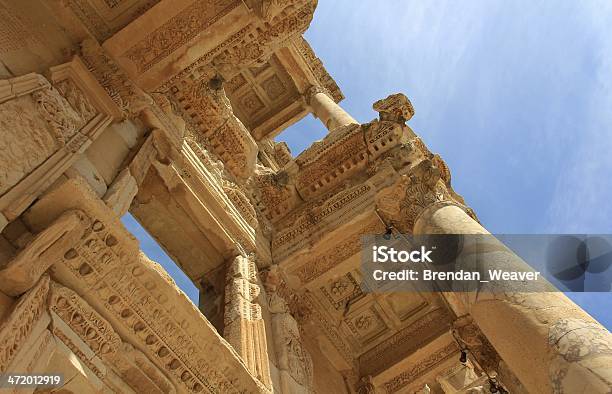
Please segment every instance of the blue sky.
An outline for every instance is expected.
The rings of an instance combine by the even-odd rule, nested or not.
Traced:
[[[377,116],[371,108],[373,102],[394,92],[404,92],[413,102],[416,114],[409,124],[434,152],[440,153],[451,169],[454,187],[476,211],[482,223],[493,233],[612,233],[612,24],[612,1],[508,1],[494,0],[444,1],[320,0],[311,26],[305,36],[347,97],[341,104],[356,120],[366,123]],[[319,121],[309,116],[280,135],[278,139],[286,141],[295,155],[327,133]],[[610,329],[612,325],[612,293],[583,294],[568,295]],[[144,252],[165,266],[194,300],[195,292],[153,242],[149,242],[131,219],[125,218],[126,225],[141,239]]]

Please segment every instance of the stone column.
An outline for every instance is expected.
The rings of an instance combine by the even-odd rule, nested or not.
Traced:
[[[312,86],[306,93],[306,99],[311,109],[312,114],[322,122],[329,131],[333,131],[335,128],[351,124],[359,124],[356,120],[345,111],[342,107],[337,104],[323,88],[316,86]]]
[[[242,358],[250,372],[269,389],[272,387],[269,366],[269,362],[264,322],[262,318],[261,307],[257,302],[260,290],[257,280],[257,269],[254,262],[249,258],[242,256],[237,256],[229,265],[227,275],[227,284],[225,294],[224,336]]]
[[[505,286],[505,292],[482,291],[458,294],[470,315],[503,360],[519,379],[529,392],[546,393],[572,393],[576,392],[609,393],[612,389],[612,335],[602,326],[559,291],[521,293],[519,288],[508,288],[508,284],[496,284],[491,281],[490,286]],[[436,181],[436,168],[426,163],[421,167],[430,169],[411,176],[403,198],[405,206],[409,206],[407,221],[415,234],[490,234],[478,222],[468,215],[463,207],[453,202],[444,192],[442,183]],[[523,271],[526,263],[492,237],[485,255],[489,264],[511,271]]]

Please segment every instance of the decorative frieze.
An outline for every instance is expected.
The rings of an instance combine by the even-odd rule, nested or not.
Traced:
[[[50,284],[50,280],[48,276],[44,275],[35,286],[22,296],[19,299],[12,309],[11,313],[4,319],[0,325],[0,342],[1,346],[0,353],[0,373],[12,372],[8,368],[17,355],[29,341],[33,340],[33,333],[40,335],[42,331],[37,327],[47,312],[47,300]]]
[[[233,356],[227,344],[159,266],[139,252],[136,241],[125,231],[112,211],[108,208],[77,180],[68,180],[43,198],[31,214],[38,217],[51,215],[62,210],[80,208],[90,219],[90,227],[84,238],[64,255],[63,262],[57,265],[54,276],[60,283],[68,284],[89,303],[97,306],[96,311],[113,325],[121,336],[136,344],[158,368],[162,369],[183,390],[190,392],[239,392],[241,388],[249,387],[248,392],[266,392],[265,387],[259,385],[242,364]]]
[[[404,371],[390,380],[383,383],[383,386],[387,393],[394,393],[399,391],[411,383],[416,379],[425,374],[436,365],[457,354],[458,349],[454,343],[450,343],[421,360],[410,368]]]
[[[178,86],[171,87],[171,97],[177,103],[192,129],[206,141],[206,146],[222,159],[227,169],[237,178],[246,179],[253,173],[257,154],[257,146],[249,132],[242,123],[233,113],[231,105],[222,88],[217,89],[211,88],[210,80],[205,78],[195,81],[184,81]]]
[[[45,271],[54,264],[60,262],[65,254],[77,240],[82,237],[88,224],[84,215],[78,211],[68,211],[47,228],[38,234],[11,260],[0,271],[0,288],[4,293],[14,296],[20,295],[36,284]]]
[[[8,220],[14,219],[43,191],[59,177],[77,158],[76,154],[85,150],[111,122],[117,111],[104,91],[95,81],[77,57],[70,62],[50,69],[49,75],[54,87],[42,76],[33,74],[2,81],[0,85],[0,143],[6,159],[0,165],[0,210]]]
[[[58,317],[75,333],[81,338],[94,353],[98,357],[109,359],[116,354],[121,343],[121,339],[109,323],[86,302],[73,291],[52,281],[50,289],[49,307],[52,314],[53,318]]]

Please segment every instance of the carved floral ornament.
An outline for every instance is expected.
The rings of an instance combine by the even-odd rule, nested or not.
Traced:
[[[412,170],[410,174],[402,175],[399,180],[392,186],[382,191],[377,198],[377,208],[386,220],[386,223],[395,225],[399,230],[405,233],[412,233],[414,224],[422,212],[433,204],[446,201],[451,202],[448,196],[445,186],[440,180],[440,173],[430,160],[424,160]]]
[[[248,34],[244,34],[240,39],[228,46],[212,59],[212,64],[221,74],[229,79],[239,72],[241,68],[256,65],[263,65],[272,52],[305,31],[312,20],[315,4],[310,0],[293,0],[284,4],[282,10],[278,11],[279,7],[272,7],[278,14],[274,16],[270,16],[269,20],[260,25],[256,24]],[[267,1],[265,3],[276,3],[276,0],[271,2]]]
[[[473,210],[463,205],[463,199],[456,194],[447,185],[441,171],[432,160],[425,159],[411,169],[408,174],[401,175],[399,180],[392,186],[385,189],[378,194],[376,203],[377,209],[387,224],[391,224],[403,233],[411,234],[418,219],[425,210],[435,205],[455,205],[461,208],[471,217],[477,221]]]

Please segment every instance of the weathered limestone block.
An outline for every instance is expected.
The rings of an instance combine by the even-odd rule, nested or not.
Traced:
[[[266,139],[264,140],[258,141],[260,159],[264,165],[276,171],[282,168],[293,159],[288,145],[284,142],[276,142],[270,139]]]
[[[138,118],[150,129],[160,129],[168,138],[175,147],[180,147],[185,132],[184,121],[177,116],[163,99],[159,100],[161,95],[150,96],[135,84],[95,40],[87,39],[81,43],[81,56],[88,69],[117,107],[122,118]]]
[[[261,65],[277,49],[285,45],[305,31],[311,22],[316,4],[310,0],[293,0],[286,3],[276,3],[276,9],[272,12],[264,11],[266,23],[257,22],[243,32],[239,32],[237,39],[233,37],[231,43],[217,53],[213,53],[212,65],[228,80],[242,68],[249,66]]]
[[[122,217],[128,210],[132,201],[138,192],[138,187],[136,179],[131,174],[129,168],[125,168],[116,177],[112,184],[104,196],[103,201],[116,213],[118,217]]]
[[[158,153],[153,140],[155,133],[152,131],[142,144],[128,166],[130,173],[134,178],[137,185],[141,185],[151,165]]]
[[[111,116],[116,121],[122,118],[120,110],[103,88],[89,71],[86,65],[79,56],[75,56],[70,62],[56,66],[50,68],[49,72],[50,76],[50,80],[53,84],[62,94],[70,104],[82,117],[88,121],[92,119],[100,112]]]
[[[123,342],[120,347],[120,351],[117,356],[113,358],[113,368],[117,370],[122,379],[137,393],[166,394],[172,394],[176,393],[176,389],[166,377],[144,354],[129,343]]]
[[[81,177],[85,179],[98,196],[102,197],[106,193],[108,188],[103,176],[100,173],[96,167],[87,156],[86,154],[80,154],[77,160],[64,173],[68,178]]]
[[[0,271],[0,290],[7,294],[14,296],[19,295],[31,288],[46,270],[54,264],[61,261],[65,253],[72,247],[73,243],[84,235],[87,224],[83,215],[77,211],[68,211],[60,217],[50,226],[38,234],[4,267]]]
[[[256,228],[258,225],[257,214],[250,200],[245,193],[239,186],[232,182],[224,179],[223,186],[223,190],[231,201],[234,206],[251,227]]]
[[[319,198],[301,206],[288,215],[279,222],[272,241],[272,253],[276,262],[281,263],[293,256],[306,252],[314,252],[318,249],[314,245],[324,239],[334,239],[333,243],[337,245],[337,250],[344,256],[351,256],[358,245],[351,242],[357,242],[361,235],[385,227],[376,215],[372,205],[379,187],[378,182],[387,182],[390,174],[381,172],[381,178],[374,177],[365,182],[333,192],[326,193]],[[313,264],[305,268],[308,272],[317,269],[323,265],[328,268],[341,260],[335,260],[332,252],[329,259],[317,259],[316,253],[307,253],[312,255]]]
[[[130,388],[135,392],[166,393],[172,393],[176,391],[173,385],[143,353],[135,349],[131,345],[124,343],[109,322],[105,319],[89,304],[73,291],[55,282],[52,282],[49,303],[52,320],[51,329],[54,335],[100,382],[108,390],[124,392]],[[93,377],[89,374],[88,381]]]
[[[113,127],[108,127],[88,148],[85,153],[90,162],[94,165],[97,171],[101,176],[106,185],[110,186],[115,178],[122,168],[124,161],[128,155],[130,150],[124,139],[121,137]]]
[[[290,178],[286,172],[275,172],[265,168],[259,167],[256,172],[253,182],[254,186],[254,194],[257,206],[259,210],[267,220],[273,223],[276,222],[298,205],[301,200],[294,185],[290,183]]]
[[[371,160],[375,160],[382,155],[400,144],[406,142],[408,136],[401,124],[390,121],[380,121],[376,120],[364,126],[368,152]]]
[[[49,303],[52,322],[51,329],[53,334],[61,341],[102,381],[106,380],[107,370],[111,367],[105,363],[111,360],[119,350],[121,339],[109,323],[75,292],[52,281]]]

